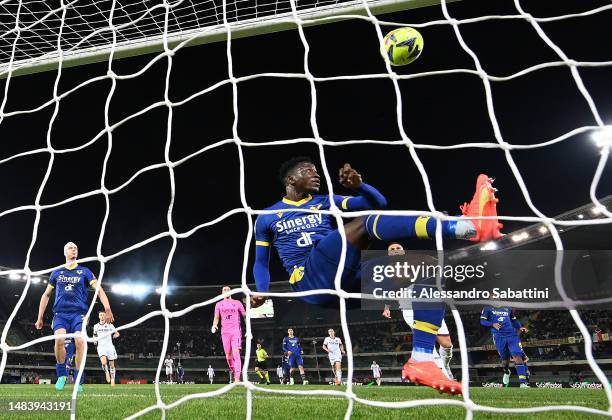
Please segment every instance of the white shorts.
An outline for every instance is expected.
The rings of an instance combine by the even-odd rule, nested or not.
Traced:
[[[341,354],[337,354],[329,353],[328,355],[330,362],[332,365],[336,362],[341,362],[342,358],[342,356]]]
[[[381,375],[380,377],[380,374],[373,374],[373,378],[378,379],[380,379]]]
[[[112,360],[116,360],[117,358],[117,354],[114,346],[113,345],[107,346],[98,346],[97,348],[97,352],[99,357],[105,356],[109,361]]]
[[[411,329],[413,328],[414,320],[414,311],[412,310],[402,310],[402,314],[404,318],[405,321]],[[437,335],[449,335],[449,331],[444,319],[443,319],[440,327],[438,331]]]
[[[171,375],[173,372],[173,368],[171,367],[166,367],[166,375]]]

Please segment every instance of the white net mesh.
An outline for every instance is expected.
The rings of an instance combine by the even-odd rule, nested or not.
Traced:
[[[0,342],[2,353],[0,374],[4,373],[9,352],[24,349],[33,344],[53,340],[53,336],[44,337],[16,346],[7,345],[7,334],[35,276],[50,272],[58,267],[37,271],[30,270],[31,254],[37,239],[42,211],[93,196],[102,196],[106,204],[105,215],[100,229],[96,256],[81,258],[80,262],[96,261],[100,262],[99,285],[104,286],[105,265],[113,259],[164,238],[171,238],[172,245],[166,261],[160,300],[161,309],[119,328],[127,329],[158,316],[164,317],[165,329],[163,346],[157,370],[155,392],[158,403],[130,416],[135,418],[153,410],[167,411],[191,399],[216,397],[234,388],[233,384],[208,392],[188,395],[170,404],[164,402],[160,391],[159,378],[168,344],[170,319],[183,316],[197,308],[215,303],[222,296],[176,311],[169,310],[166,303],[170,268],[178,241],[236,214],[246,214],[249,223],[242,268],[242,287],[231,291],[252,296],[258,294],[248,286],[248,254],[252,241],[253,227],[252,216],[275,212],[252,209],[246,199],[243,148],[308,142],[317,145],[328,190],[332,193],[333,187],[326,163],[325,146],[344,146],[358,143],[399,144],[407,147],[425,185],[428,210],[341,212],[333,203],[330,210],[320,212],[334,215],[344,242],[339,267],[343,267],[346,254],[344,219],[372,214],[405,215],[428,215],[440,220],[456,219],[436,209],[427,172],[417,151],[421,149],[445,150],[463,148],[501,149],[523,195],[534,216],[501,216],[502,220],[543,223],[548,229],[558,250],[564,249],[557,227],[612,223],[612,213],[598,200],[596,192],[609,156],[611,141],[604,122],[581,77],[580,68],[612,65],[612,61],[580,62],[570,59],[547,35],[539,23],[571,19],[612,10],[610,5],[577,14],[537,18],[525,12],[516,0],[516,15],[484,16],[458,21],[450,15],[445,0],[441,4],[444,20],[410,25],[416,27],[450,25],[461,47],[471,57],[475,69],[457,69],[406,75],[395,74],[385,57],[386,73],[352,76],[316,77],[309,69],[310,45],[304,33],[304,25],[330,19],[324,16],[306,19],[302,12],[342,3],[334,1],[218,2],[213,1],[139,2],[100,1],[92,3],[62,2],[34,1],[0,1],[1,35],[0,58],[7,81],[0,111],[0,123],[10,117],[37,112],[51,105],[54,110],[48,124],[46,147],[16,154],[0,160],[0,165],[24,156],[45,153],[50,156],[45,175],[33,204],[4,210],[0,217],[26,210],[36,211],[31,240],[23,269],[0,271],[0,275],[22,274],[28,277],[25,287],[3,330]],[[591,111],[595,125],[578,127],[559,137],[540,143],[527,145],[511,144],[504,140],[496,116],[490,82],[513,80],[544,67],[568,67],[578,90]],[[403,128],[401,80],[451,73],[474,74],[480,76],[486,95],[487,112],[495,134],[495,142],[479,143],[470,142],[446,146],[413,143]],[[577,134],[600,130],[603,134],[599,162],[590,186],[590,199],[604,217],[590,220],[557,220],[541,212],[532,201],[527,187],[512,155],[513,150],[543,148],[566,140]],[[321,137],[317,123],[317,82],[321,81],[386,78],[393,83],[396,99],[396,115],[401,139],[396,141],[359,140],[330,142]],[[313,137],[256,143],[242,141],[238,134],[238,83],[265,76],[302,79],[308,81],[311,98],[310,121]],[[201,154],[226,144],[236,144],[240,165],[240,198],[242,206],[184,232],[178,232],[173,225],[173,209],[175,193],[175,168]],[[611,415],[612,411],[603,411],[587,407],[558,405],[526,408],[500,408],[475,403],[470,397],[467,347],[463,325],[458,312],[453,310],[461,354],[463,395],[462,399],[435,399],[395,402],[374,401],[358,397],[353,391],[353,363],[351,339],[346,318],[346,298],[361,298],[359,293],[349,294],[340,288],[341,269],[335,276],[334,289],[295,293],[269,293],[265,295],[291,297],[325,293],[339,296],[342,328],[348,355],[347,387],[345,391],[308,390],[294,391],[259,387],[248,381],[249,357],[245,358],[244,377],[247,397],[246,418],[253,418],[253,392],[285,394],[334,396],[348,399],[346,418],[350,418],[355,402],[377,407],[402,408],[430,405],[453,405],[465,408],[468,420],[477,411],[516,413],[565,410]],[[110,211],[109,197],[124,189],[142,174],[160,168],[168,168],[171,197],[167,210],[167,230],[111,255],[102,254],[102,246]],[[483,69],[478,57],[462,37],[462,25],[495,19],[519,19],[530,24],[542,40],[557,56],[558,60],[539,64],[505,77],[492,76]],[[303,73],[263,74],[235,77],[232,53],[232,32],[240,22],[264,17],[289,20],[296,27],[304,49]],[[231,138],[206,146],[179,160],[171,160],[173,109],[213,90],[222,83],[232,86],[234,119]],[[168,115],[164,162],[141,169],[118,187],[110,189],[106,185],[108,161],[113,148],[113,130],[152,109],[167,107]],[[199,33],[214,27],[227,34],[227,78],[215,85],[197,92],[180,102],[173,102],[168,94],[174,54]],[[52,129],[63,98],[101,78],[112,82],[104,108],[105,128],[92,139],[76,147],[62,149],[54,148],[51,141]],[[99,188],[55,203],[42,205],[41,198],[47,184],[56,156],[81,150],[102,138],[106,138],[106,152]],[[119,80],[137,78],[156,62],[165,59],[167,63],[164,99],[114,123],[109,119],[109,108]],[[57,69],[52,100],[33,109],[5,112],[12,72],[17,67],[46,59],[57,61]],[[93,48],[108,50],[108,74],[83,82],[66,93],[58,91],[65,55]],[[133,74],[119,75],[113,69],[115,52],[120,45],[151,42],[160,39],[164,50],[154,57],[145,68]],[[603,385],[609,406],[612,407],[612,393],[607,378],[593,357],[591,335],[570,301],[570,313],[584,338],[584,347],[589,366]],[[356,2],[366,13],[347,17],[372,23],[380,43],[384,34],[383,27],[405,26],[407,23],[383,22],[371,12],[371,2]],[[436,249],[443,250],[442,233],[439,223],[436,235]],[[177,34],[185,40],[171,47],[170,42]],[[251,321],[247,315],[247,337],[251,337]],[[251,355],[251,340],[246,340],[246,354]],[[92,311],[98,295],[97,289],[87,315]]]

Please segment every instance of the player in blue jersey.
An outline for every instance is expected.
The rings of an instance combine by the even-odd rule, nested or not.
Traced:
[[[503,378],[503,382],[506,387],[509,383],[510,375],[509,363],[511,358],[514,362],[521,388],[528,388],[527,377],[527,369],[524,360],[524,354],[517,331],[526,332],[527,330],[516,317],[513,309],[506,307],[484,307],[481,313],[480,320],[481,325],[490,328],[494,343],[499,354],[504,372]]]
[[[342,238],[331,215],[319,213],[306,213],[302,210],[329,210],[332,206],[329,195],[319,194],[321,179],[314,164],[307,158],[294,158],[284,163],[279,170],[280,179],[285,189],[285,195],[282,200],[267,208],[276,212],[258,216],[255,227],[256,255],[253,270],[257,291],[268,292],[270,282],[269,263],[271,244],[275,247],[289,276],[289,281],[294,291],[308,291],[322,289],[334,289],[335,276],[341,256]],[[358,292],[360,284],[360,251],[367,248],[374,239],[389,242],[409,238],[432,238],[435,234],[437,220],[431,217],[373,215],[357,218],[344,224],[346,240],[346,255],[341,280],[342,289],[349,292]],[[441,304],[436,310],[415,308],[415,332],[412,356],[403,372],[403,376],[411,378],[416,382],[455,394],[461,392],[460,384],[454,381],[447,382],[433,361],[433,350],[444,315],[444,308]],[[497,217],[495,190],[489,177],[481,173],[477,180],[475,193],[470,203],[465,203],[461,208],[466,217],[490,217],[483,220],[460,219],[453,221],[441,221],[444,237],[484,241],[501,237],[500,228]],[[332,196],[333,204],[340,209],[351,211],[382,209],[387,205],[385,197],[373,187],[363,182],[361,175],[346,163],[339,171],[339,181],[342,186],[353,191],[357,196]],[[320,294],[300,297],[304,301],[315,304],[336,304],[338,299],[335,295]],[[252,297],[252,306],[257,307],[265,301],[265,296]],[[413,364],[425,362],[414,370]],[[422,378],[422,372],[427,372],[426,378]]]
[[[288,386],[289,382],[290,372],[291,368],[288,362],[288,357],[286,352],[283,352],[282,361],[281,359],[281,364],[283,372],[283,381],[280,383],[286,383]]]
[[[290,327],[288,330],[288,336],[284,337],[282,347],[283,352],[287,352],[287,362],[290,368],[289,373],[289,384],[293,386],[294,382],[293,375],[294,367],[298,367],[303,385],[307,385],[309,383],[306,379],[303,363],[303,359],[302,357],[303,351],[299,342],[299,338],[294,336],[294,330]]]
[[[66,353],[65,360],[67,376],[72,378],[73,384],[76,377],[74,374],[74,369],[75,365],[74,362],[75,346],[73,338],[66,338],[65,341],[65,349]]]
[[[64,253],[66,261],[64,267],[52,273],[46,289],[42,295],[39,306],[38,318],[35,324],[36,329],[42,330],[44,314],[50,298],[55,288],[55,298],[53,308],[53,318],[52,327],[55,335],[70,333],[80,333],[85,316],[88,310],[88,287],[96,288],[97,279],[89,269],[80,265],[76,261],[78,254],[78,246],[72,242],[68,242],[64,247]],[[58,391],[63,389],[67,379],[65,339],[58,336],[55,340],[56,369],[57,379],[55,387]],[[76,349],[74,366],[79,366],[84,355],[85,345],[83,338],[77,336],[74,340]],[[108,298],[103,289],[99,288],[98,296],[104,307],[107,319],[112,323],[113,317]],[[84,371],[79,386],[79,392],[83,391]]]

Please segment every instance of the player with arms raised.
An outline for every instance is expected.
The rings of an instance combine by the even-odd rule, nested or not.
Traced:
[[[47,287],[41,297],[37,320],[35,324],[36,329],[42,329],[44,314],[53,290],[56,289],[53,310],[54,316],[52,326],[55,335],[70,333],[80,333],[88,307],[88,286],[93,288],[97,287],[97,279],[89,269],[77,263],[78,251],[77,245],[69,241],[64,247],[65,266],[51,274]],[[63,390],[67,377],[65,339],[56,336],[55,343],[56,370],[57,380],[55,386],[56,390]],[[83,337],[74,337],[76,352],[74,365],[78,367],[84,356],[85,346]],[[113,316],[107,296],[100,286],[98,296],[103,306],[108,319],[112,322]],[[81,383],[78,387],[79,392],[83,392],[83,385],[86,373],[82,372]]]
[[[240,352],[242,343],[241,318],[246,316],[246,312],[242,303],[238,300],[232,299],[230,294],[231,288],[228,286],[223,286],[222,291],[224,298],[215,305],[213,325],[210,332],[215,333],[218,329],[219,320],[221,319],[221,330],[222,341],[229,369],[234,372],[234,383],[239,383],[242,365]]]
[[[345,352],[343,344],[340,338],[335,336],[335,331],[331,327],[328,331],[329,336],[325,338],[322,349],[327,352],[330,362],[332,370],[334,373],[334,381],[336,385],[340,385],[342,382],[342,373],[341,366],[342,356]]]
[[[302,357],[303,351],[299,342],[299,338],[294,336],[294,330],[290,327],[288,330],[288,336],[284,337],[282,347],[283,352],[287,353],[287,363],[289,367],[289,384],[294,385],[293,374],[295,365],[298,369],[299,370],[303,385],[308,385],[305,374]]]
[[[500,357],[504,372],[503,381],[504,385],[508,385],[510,378],[509,361],[512,357],[519,379],[521,388],[529,388],[527,381],[527,369],[523,359],[524,353],[520,344],[520,340],[517,331],[526,332],[527,330],[516,317],[513,309],[506,307],[494,308],[496,307],[484,307],[481,313],[480,320],[481,325],[490,328],[493,340]]]
[[[332,206],[329,195],[319,195],[321,180],[316,168],[309,158],[293,158],[281,165],[279,172],[280,179],[285,189],[285,197],[265,210],[274,210],[274,214],[263,214],[258,217],[255,225],[256,255],[253,270],[257,291],[268,292],[270,282],[269,263],[271,244],[275,247],[289,276],[289,281],[295,291],[305,291],[335,288],[334,281],[342,251],[342,237],[335,224],[333,215],[318,213],[306,213],[300,210],[328,210]],[[360,292],[361,250],[367,249],[373,239],[389,242],[409,238],[433,238],[438,220],[428,216],[407,216],[371,215],[355,219],[344,224],[346,243],[346,256],[341,279],[342,289],[348,292]],[[412,357],[404,367],[402,375],[416,382],[453,394],[461,393],[460,383],[448,380],[432,360],[437,334],[444,317],[445,307],[439,304],[437,308],[415,308],[415,328]],[[488,219],[441,221],[443,236],[450,238],[484,241],[501,237],[500,228],[497,217],[495,190],[489,177],[481,173],[476,181],[476,191],[470,203],[465,203],[461,208],[464,216]],[[332,195],[333,204],[340,209],[351,211],[382,209],[386,207],[386,199],[377,189],[363,182],[361,175],[346,163],[339,171],[339,181],[342,186],[355,192],[359,196],[346,196]],[[336,304],[338,299],[335,295],[319,294],[300,297],[306,302],[316,304]],[[265,296],[252,297],[253,307],[263,304]]]
[[[99,323],[95,324],[93,330],[93,335],[97,344],[97,352],[100,359],[107,383],[111,383],[111,386],[115,386],[115,382],[116,370],[115,361],[117,358],[117,353],[112,341],[113,338],[117,338],[121,335],[115,328],[113,324],[106,321],[106,313],[101,311],[99,314]],[[110,366],[110,373],[109,370],[109,364]]]

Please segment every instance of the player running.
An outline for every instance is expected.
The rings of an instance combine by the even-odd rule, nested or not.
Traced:
[[[76,260],[78,256],[78,246],[71,241],[64,246],[65,266],[51,274],[48,284],[40,299],[38,317],[34,327],[38,330],[42,329],[44,314],[53,290],[56,289],[53,311],[54,315],[52,326],[55,335],[70,333],[80,333],[82,328],[85,316],[88,310],[87,300],[88,296],[88,285],[93,288],[97,287],[97,280],[93,273],[87,268],[78,264]],[[67,380],[65,338],[55,337],[56,372],[57,378],[55,387],[58,391],[63,389]],[[84,339],[80,337],[75,337],[76,354],[74,366],[79,366],[84,354],[85,346]],[[113,316],[107,296],[100,286],[98,296],[103,305],[108,321],[113,322]],[[78,387],[78,391],[82,393],[85,375],[82,371],[81,382]]]
[[[215,374],[214,370],[211,365],[210,364],[207,370],[208,377],[211,385],[213,384],[213,382]]]
[[[105,371],[106,382],[111,384],[111,386],[115,386],[116,369],[115,362],[117,358],[117,353],[112,341],[113,338],[117,338],[121,335],[115,328],[113,324],[106,322],[106,313],[101,311],[99,314],[99,323],[95,324],[93,329],[94,343],[97,343],[97,352],[101,362],[104,373]],[[109,364],[110,366],[110,373],[109,370]]]
[[[432,353],[434,361],[449,379],[454,379],[450,366],[453,350],[453,345],[448,328],[444,319],[442,319],[442,323],[437,332],[436,340],[439,345],[439,353],[434,346]],[[396,242],[394,242],[388,245],[388,256],[400,256],[405,255],[405,251],[402,245]],[[412,330],[414,326],[414,310],[410,309],[402,309],[402,315],[405,321]],[[387,318],[391,319],[390,307],[386,304],[382,315]]]
[[[165,360],[164,361],[165,371],[167,379],[167,384],[172,384],[173,378],[173,370],[174,362],[170,355],[167,355]]]
[[[490,328],[493,340],[500,357],[503,370],[504,368],[503,384],[508,386],[510,378],[509,360],[512,358],[519,378],[521,388],[529,388],[527,381],[526,367],[523,360],[524,353],[521,346],[517,331],[526,332],[527,330],[520,322],[511,308],[507,307],[484,307],[481,313],[480,320],[481,325]]]
[[[382,377],[381,371],[382,373],[380,366],[375,362],[377,361],[373,361],[371,367],[372,373],[375,380],[377,384],[377,386],[381,386],[381,375]]]
[[[280,178],[285,188],[285,197],[266,209],[276,213],[260,215],[255,223],[256,255],[253,270],[257,291],[267,293],[270,281],[269,262],[271,245],[275,246],[289,276],[289,281],[295,291],[306,291],[322,289],[334,289],[334,281],[341,255],[342,239],[332,215],[317,213],[306,213],[300,210],[328,210],[331,206],[329,195],[319,194],[321,180],[315,166],[309,158],[294,158],[284,163],[280,169]],[[346,242],[346,255],[341,282],[342,289],[349,292],[358,292],[360,284],[360,251],[368,248],[372,240],[376,239],[388,242],[408,238],[432,238],[435,234],[437,220],[427,216],[405,216],[371,215],[366,218],[357,218],[344,224]],[[461,393],[460,383],[449,381],[433,362],[433,350],[438,330],[444,317],[445,307],[440,305],[435,310],[415,308],[415,330],[412,357],[403,369],[403,376],[411,378],[416,382],[453,394]],[[493,180],[482,174],[477,178],[476,191],[471,202],[460,207],[466,217],[491,217],[483,220],[464,220],[440,221],[444,237],[484,241],[501,237],[500,228],[497,218],[495,190],[492,186]],[[386,207],[386,198],[373,187],[363,182],[361,175],[346,163],[339,171],[339,181],[342,186],[355,192],[358,196],[332,196],[335,207],[351,211],[381,209]],[[316,304],[336,304],[338,299],[335,295],[321,294],[300,297],[306,302]],[[264,295],[251,298],[254,307],[261,305],[265,300]]]
[[[221,332],[222,340],[227,362],[230,370],[234,372],[234,383],[240,383],[241,365],[242,367],[240,354],[242,342],[241,322],[239,317],[246,317],[246,313],[242,302],[238,300],[232,299],[230,294],[231,288],[228,286],[223,286],[222,291],[224,298],[215,305],[214,318],[211,330],[213,334],[218,330],[219,319],[221,318]]]
[[[335,331],[331,327],[328,331],[329,336],[325,338],[322,348],[323,348],[328,354],[333,374],[334,372],[334,379],[335,385],[342,385],[342,372],[341,367],[342,355],[346,353],[341,339],[335,336]]]
[[[289,367],[289,384],[294,386],[294,377],[293,379],[294,366],[296,366],[299,370],[303,385],[307,385],[309,383],[306,379],[305,371],[304,371],[302,355],[303,351],[299,342],[299,338],[295,337],[293,328],[288,328],[288,336],[284,337],[282,347],[283,352],[287,352],[287,363]]]
[[[265,379],[265,384],[270,386],[269,374],[267,368],[267,360],[269,357],[266,351],[259,342],[257,344],[256,355],[256,359],[255,370],[260,379]]]

